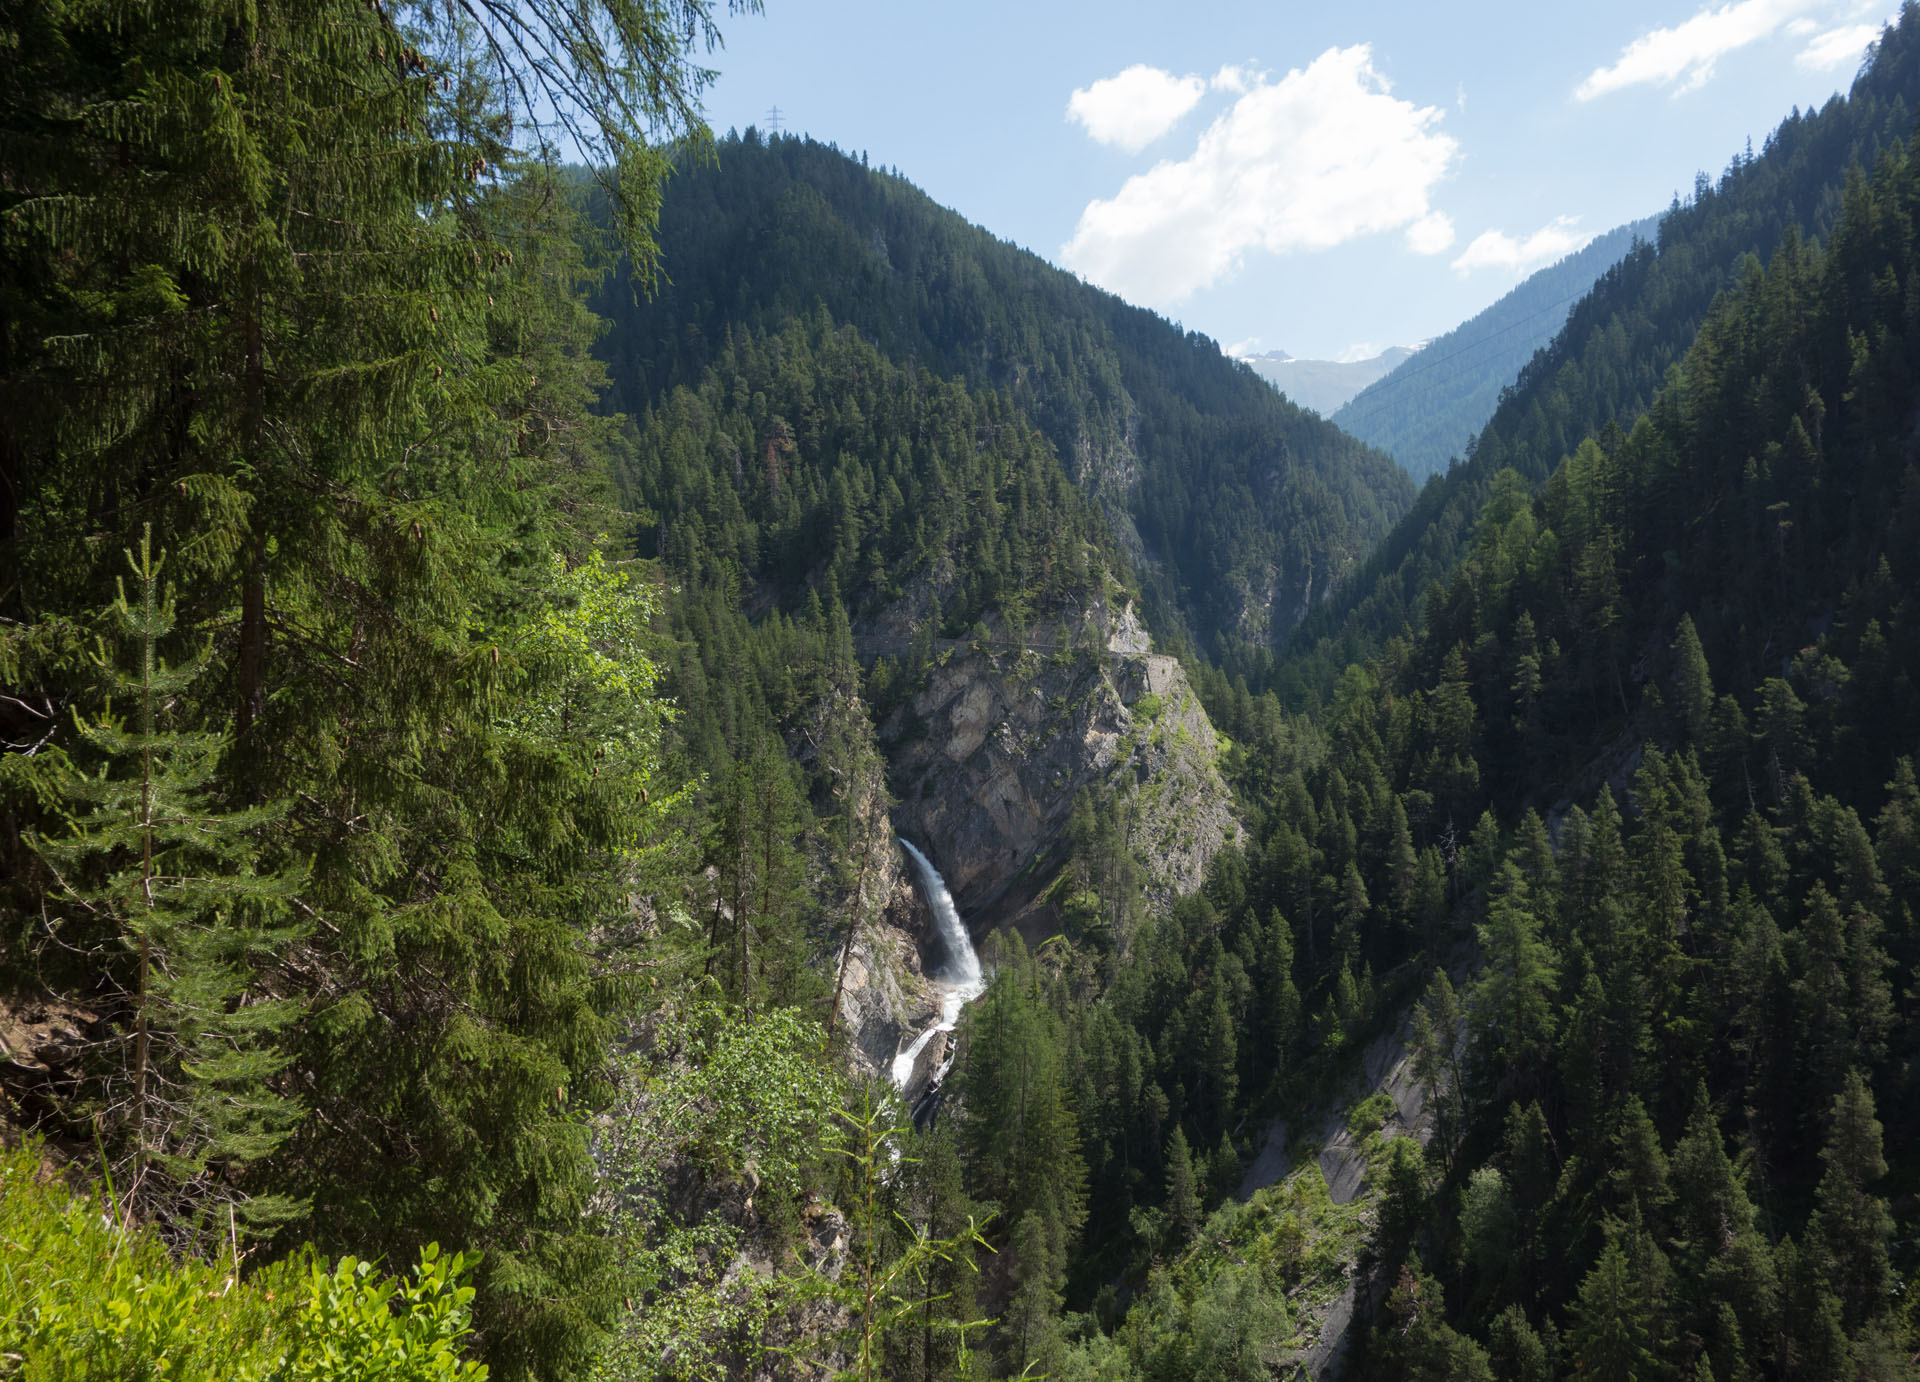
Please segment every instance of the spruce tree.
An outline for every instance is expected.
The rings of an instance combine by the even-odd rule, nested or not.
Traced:
[[[1520,1306],[1509,1306],[1494,1319],[1491,1330],[1491,1361],[1495,1376],[1514,1382],[1551,1382],[1553,1374],[1546,1346]]]
[[[1558,960],[1541,933],[1526,880],[1514,863],[1503,864],[1491,887],[1487,921],[1479,928],[1484,967],[1475,987],[1471,1020],[1476,1050],[1490,1079],[1531,1081],[1541,1072],[1555,1028],[1554,997]]]
[[[1711,730],[1715,696],[1709,667],[1691,617],[1683,614],[1679,622],[1674,644],[1677,707],[1681,721],[1692,743],[1704,751]]]
[[[1636,1279],[1629,1256],[1617,1240],[1609,1240],[1596,1265],[1582,1280],[1566,1342],[1579,1376],[1605,1382],[1636,1382],[1661,1375],[1652,1318],[1642,1282]]]
[[[1278,1084],[1289,1072],[1299,1034],[1302,1002],[1294,976],[1294,952],[1291,928],[1276,908],[1270,915],[1262,933],[1262,952],[1257,993],[1261,1000],[1261,1016],[1266,1038],[1264,1059],[1270,1062],[1270,1083]]]
[[[1888,1249],[1894,1225],[1886,1203],[1870,1189],[1887,1174],[1880,1121],[1876,1118],[1873,1097],[1859,1071],[1850,1071],[1831,1107],[1826,1145],[1820,1155],[1825,1168],[1817,1190],[1816,1209],[1808,1226],[1807,1243],[1841,1306],[1843,1319],[1854,1330],[1885,1308],[1893,1285]]]
[[[1059,1318],[1063,1304],[1064,1256],[1056,1245],[1045,1214],[1035,1209],[1022,1216],[1010,1239],[1014,1288],[1006,1309],[1003,1327],[1009,1373],[1013,1375],[1039,1368],[1054,1372],[1060,1341]]]
[[[1444,969],[1435,968],[1423,998],[1415,1005],[1410,1043],[1414,1077],[1424,1091],[1427,1107],[1432,1111],[1434,1136],[1446,1165],[1451,1168],[1464,1127],[1466,1107],[1461,1061],[1465,1022],[1455,990]]]
[[[250,1169],[285,1140],[298,1113],[277,1076],[287,1062],[276,1042],[297,1014],[282,967],[302,929],[292,908],[303,870],[263,871],[261,839],[277,825],[284,807],[223,808],[216,777],[226,738],[176,727],[176,711],[208,668],[204,654],[169,665],[161,648],[177,630],[173,590],[160,584],[164,562],[144,532],[138,551],[125,554],[133,579],[104,614],[108,630],[91,654],[103,698],[92,716],[74,715],[77,761],[62,785],[70,814],[65,834],[29,838],[54,877],[47,925],[57,945],[86,956],[96,992],[111,995],[113,1039],[101,1086],[96,1128],[111,1140],[109,1175],[122,1192],[124,1213],[163,1219],[176,1242],[204,1247],[230,1237],[229,1215],[261,1233],[299,1212],[299,1204],[281,1193],[247,1194]]]
[[[1190,1147],[1183,1129],[1176,1125],[1168,1141],[1165,1157],[1166,1165],[1165,1201],[1167,1217],[1168,1246],[1177,1251],[1185,1248],[1197,1231],[1202,1216]]]
[[[1656,1128],[1638,1095],[1629,1096],[1620,1111],[1615,1126],[1608,1178],[1613,1196],[1622,1213],[1636,1213],[1643,1222],[1662,1222],[1671,1199],[1671,1168]]]

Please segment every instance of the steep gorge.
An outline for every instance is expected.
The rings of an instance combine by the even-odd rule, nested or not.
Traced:
[[[1157,909],[1198,889],[1215,854],[1241,834],[1219,763],[1222,743],[1177,659],[1156,653],[1129,603],[1116,610],[1098,601],[1033,628],[1018,647],[989,635],[976,643],[951,639],[937,649],[922,678],[877,727],[892,795],[887,838],[918,841],[941,874],[975,937],[1009,926],[1035,945],[1057,930],[1061,916],[1049,892],[1067,858],[1066,825],[1077,796],[1091,792],[1113,800],[1127,822],[1129,848],[1143,867],[1144,902]],[[925,1028],[936,1005],[925,979],[943,959],[924,897],[894,844],[880,882],[880,923],[855,946],[847,1013],[866,1063],[885,1069],[889,1048]],[[911,611],[896,610],[855,641],[857,649],[899,648],[896,629]]]

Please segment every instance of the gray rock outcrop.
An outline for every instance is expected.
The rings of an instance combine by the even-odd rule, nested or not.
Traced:
[[[896,829],[925,846],[974,926],[994,921],[1024,879],[1033,888],[1061,861],[1060,841],[1076,795],[1085,787],[1109,787],[1127,803],[1133,849],[1148,872],[1148,892],[1157,903],[1197,889],[1214,854],[1237,833],[1228,789],[1218,770],[1219,740],[1177,660],[1156,654],[1130,606],[1113,611],[1098,605],[1076,620],[1036,626],[1021,645],[955,643],[941,648],[911,706],[882,727],[881,741],[894,745],[889,757]]]

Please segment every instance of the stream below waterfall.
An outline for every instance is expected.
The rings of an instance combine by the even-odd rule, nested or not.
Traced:
[[[918,1058],[934,1035],[953,1030],[964,1007],[983,992],[986,984],[979,958],[942,877],[923,854],[904,838],[898,842],[914,864],[923,893],[933,912],[943,954],[931,977],[940,999],[940,1019],[894,1058],[891,1074],[896,1087],[904,1091],[911,1080]],[[933,1082],[943,1079],[954,1058],[950,1049]]]

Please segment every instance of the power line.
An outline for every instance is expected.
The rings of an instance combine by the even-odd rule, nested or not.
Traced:
[[[776,136],[782,133],[784,128],[783,118],[780,109],[777,104],[771,107],[767,117],[768,125],[771,133]]]

